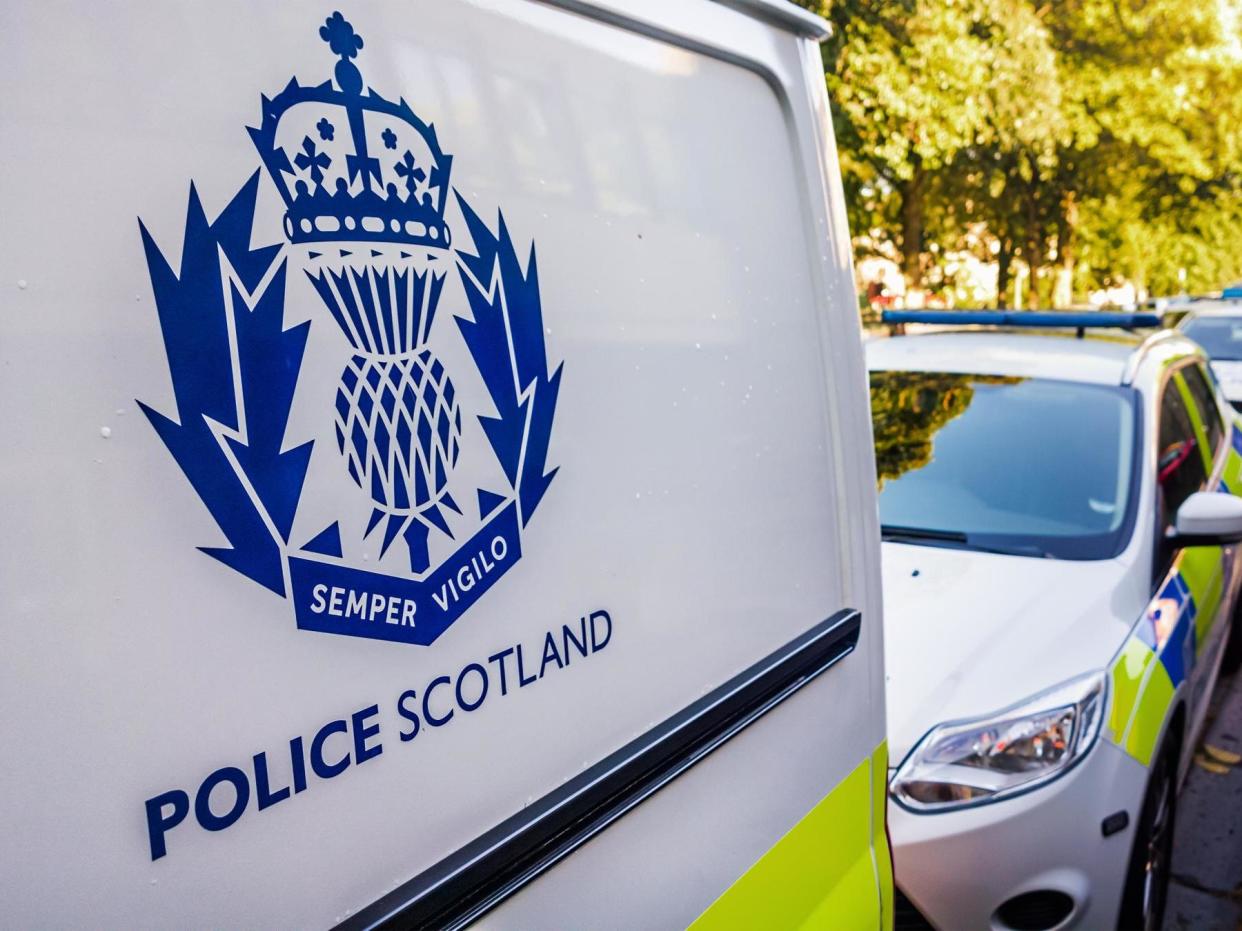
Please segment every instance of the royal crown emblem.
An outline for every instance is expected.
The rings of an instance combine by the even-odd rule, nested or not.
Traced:
[[[375,502],[372,529],[383,523],[384,551],[402,533],[409,548],[411,570],[428,569],[427,535],[430,528],[450,532],[440,508],[460,509],[446,488],[447,476],[457,460],[462,418],[451,379],[427,346],[447,271],[440,254],[452,241],[444,218],[451,158],[441,152],[433,129],[420,121],[405,102],[391,103],[373,92],[365,93],[362,76],[354,61],[364,43],[338,11],[319,30],[336,56],[335,81],[305,89],[294,80],[274,99],[263,98],[263,125],[249,132],[285,205],[284,232],[292,244],[315,243],[319,248],[306,251],[307,275],[354,352],[342,372],[336,399],[335,436],[351,477]]]
[[[425,644],[435,639],[521,558],[521,533],[556,472],[545,466],[561,370],[549,374],[533,246],[523,268],[502,217],[492,230],[450,186],[451,157],[443,152],[433,126],[421,120],[403,98],[392,102],[367,86],[356,62],[365,42],[338,11],[318,31],[337,59],[332,80],[307,86],[294,78],[275,97],[262,97],[261,122],[248,132],[285,210],[278,223],[284,242],[252,250],[265,231],[254,228],[259,174],[255,173],[214,222],[209,222],[192,185],[180,276],[173,272],[144,225],[142,234],[176,395],[177,420],[142,407],[230,543],[204,551],[293,602],[297,625],[305,629]],[[312,456],[323,456],[329,443],[367,515],[360,537],[374,543],[381,561],[400,540],[406,555],[401,571],[358,565],[346,551],[339,519],[299,542],[297,511]],[[310,329],[320,317],[337,329],[341,351],[332,409],[323,411],[324,432],[299,444],[286,435]],[[434,346],[446,327],[467,349],[486,396],[464,400]],[[490,448],[498,481],[459,501],[453,484],[464,446]],[[305,272],[302,293],[319,302],[321,316],[286,330],[283,320],[290,265]],[[461,313],[435,326],[446,287],[456,278],[466,299]],[[457,248],[446,216],[455,206],[471,241],[470,251]],[[428,539],[433,535],[457,547],[435,558]]]

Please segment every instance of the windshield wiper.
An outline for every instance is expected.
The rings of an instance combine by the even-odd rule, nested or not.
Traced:
[[[881,524],[881,539],[893,542],[927,543],[961,547],[976,551],[1004,555],[1032,556],[1042,558],[1050,558],[1051,554],[1037,545],[1017,542],[1001,545],[982,543],[964,532],[938,529]]]
[[[967,534],[963,532],[916,527],[882,524],[881,529],[882,538],[886,539],[953,543],[962,544],[968,544]]]

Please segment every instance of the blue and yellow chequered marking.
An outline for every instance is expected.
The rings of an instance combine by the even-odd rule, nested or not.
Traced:
[[[1230,581],[1218,547],[1193,547],[1182,551],[1111,667],[1112,703],[1108,719],[1109,739],[1145,765],[1149,765],[1179,686],[1188,678],[1206,645]],[[1230,449],[1217,486],[1219,491],[1232,494],[1234,489],[1242,489],[1242,422],[1231,423]],[[1194,405],[1187,401],[1202,448],[1208,456],[1205,433]],[[1180,375],[1174,375],[1180,391],[1186,392]]]
[[[1231,447],[1221,478],[1221,482],[1225,489],[1236,494],[1238,489],[1242,489],[1242,420],[1234,420],[1231,426]]]
[[[1149,765],[1177,688],[1188,676],[1197,658],[1195,620],[1198,615],[1196,600],[1176,563],[1114,663],[1111,671],[1112,701],[1109,717],[1109,738],[1144,765]]]

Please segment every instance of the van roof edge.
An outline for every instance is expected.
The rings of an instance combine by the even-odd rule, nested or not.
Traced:
[[[821,42],[829,38],[833,31],[832,25],[822,17],[796,6],[791,0],[716,0],[716,2],[757,18],[785,28],[799,35]]]

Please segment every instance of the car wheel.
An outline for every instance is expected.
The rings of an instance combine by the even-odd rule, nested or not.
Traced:
[[[1127,875],[1118,927],[1120,931],[1159,931],[1162,927],[1170,877],[1176,807],[1176,752],[1171,749],[1162,753],[1150,777],[1137,827]]]

